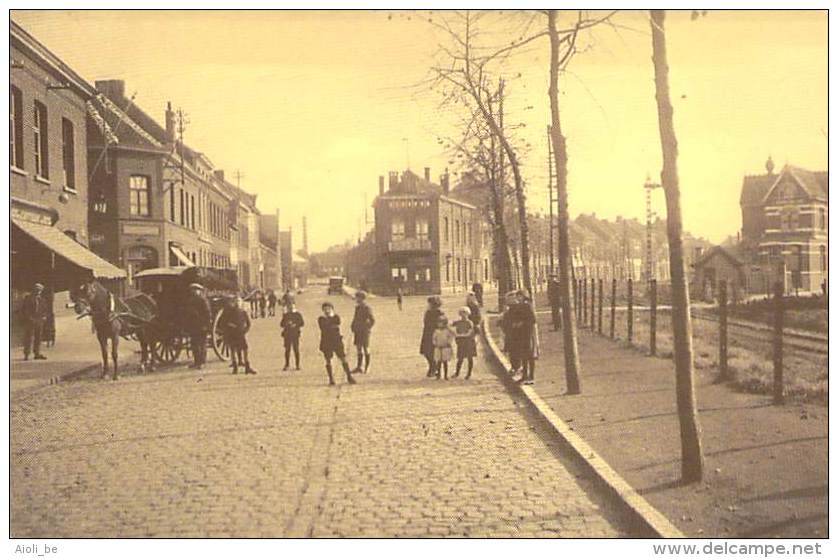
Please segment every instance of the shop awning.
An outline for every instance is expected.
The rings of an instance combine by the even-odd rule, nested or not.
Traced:
[[[181,250],[176,246],[170,244],[170,249],[180,263],[185,266],[192,267],[196,267],[193,261]]]
[[[124,270],[115,266],[92,252],[84,246],[77,242],[55,227],[14,218],[10,218],[13,224],[33,240],[66,260],[79,267],[92,272],[94,277],[106,279],[124,278],[128,275]]]

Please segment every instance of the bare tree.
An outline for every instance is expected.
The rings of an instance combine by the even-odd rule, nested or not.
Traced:
[[[667,229],[672,295],[672,315],[677,404],[680,426],[682,453],[682,481],[687,482],[697,482],[703,479],[703,457],[699,421],[697,415],[693,363],[692,333],[688,285],[685,267],[679,181],[677,165],[678,147],[674,126],[673,109],[670,99],[664,19],[666,13],[662,10],[651,10],[651,28],[656,97],[663,164],[661,174],[661,182],[665,195],[667,210]]]
[[[447,59],[445,65],[436,66],[432,68],[436,83],[447,84],[466,97],[472,102],[499,145],[502,155],[508,162],[513,175],[520,232],[520,246],[523,281],[526,289],[532,291],[529,250],[525,186],[520,167],[519,157],[508,132],[500,118],[502,111],[495,113],[489,107],[490,94],[488,86],[490,75],[489,65],[501,54],[485,56],[475,42],[477,31],[476,25],[482,15],[466,11],[461,13],[455,12],[460,24],[453,27],[448,21],[431,23],[450,37],[451,47],[441,46],[441,51]],[[503,99],[504,82],[501,78],[499,86],[499,98]],[[502,174],[504,165],[500,163],[499,168]],[[463,27],[459,31],[454,27]]]

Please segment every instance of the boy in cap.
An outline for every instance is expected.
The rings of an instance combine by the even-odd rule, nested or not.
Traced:
[[[247,312],[238,305],[238,297],[232,297],[227,301],[220,320],[220,324],[225,340],[230,350],[233,370],[232,374],[237,374],[239,366],[244,365],[246,374],[256,374],[255,370],[250,366],[246,336],[251,326],[251,321]]]
[[[465,379],[470,379],[473,369],[473,360],[476,355],[475,326],[470,318],[471,311],[467,305],[459,309],[459,313],[460,319],[456,321],[452,324],[455,332],[457,348],[457,361],[455,373],[453,377],[458,377],[464,361],[467,361],[468,365],[467,371]]]
[[[184,324],[186,332],[190,338],[190,346],[194,357],[194,361],[190,368],[201,369],[206,361],[206,341],[212,318],[209,304],[203,293],[204,287],[198,283],[192,283],[189,287],[190,292],[184,306]]]
[[[356,383],[349,368],[344,349],[342,336],[340,332],[340,317],[335,313],[333,304],[327,301],[322,304],[323,315],[318,318],[318,323],[321,334],[320,346],[319,347],[324,357],[330,386],[335,385],[331,360],[333,356],[337,356],[341,363],[347,378],[347,383],[352,384]]]
[[[302,314],[296,310],[294,301],[291,301],[286,308],[286,312],[282,316],[280,325],[284,342],[284,355],[285,359],[283,371],[287,371],[289,367],[290,355],[293,349],[296,370],[300,370],[300,353],[299,344],[301,329],[304,325],[304,320]]]
[[[369,346],[371,329],[375,322],[372,311],[366,301],[367,294],[363,291],[357,291],[355,295],[356,305],[351,327],[357,352],[357,363],[355,372],[360,373],[367,373],[370,363],[370,357]]]

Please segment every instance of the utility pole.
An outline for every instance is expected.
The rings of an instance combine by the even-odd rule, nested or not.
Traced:
[[[655,277],[656,273],[655,274],[652,230],[652,220],[653,214],[651,204],[651,192],[653,189],[660,188],[660,184],[652,183],[648,173],[644,186],[646,198],[646,278],[647,285]]]

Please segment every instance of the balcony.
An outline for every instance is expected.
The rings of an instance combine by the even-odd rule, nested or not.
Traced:
[[[430,239],[424,238],[403,238],[392,240],[388,243],[388,251],[392,253],[397,252],[432,252],[432,245]]]

